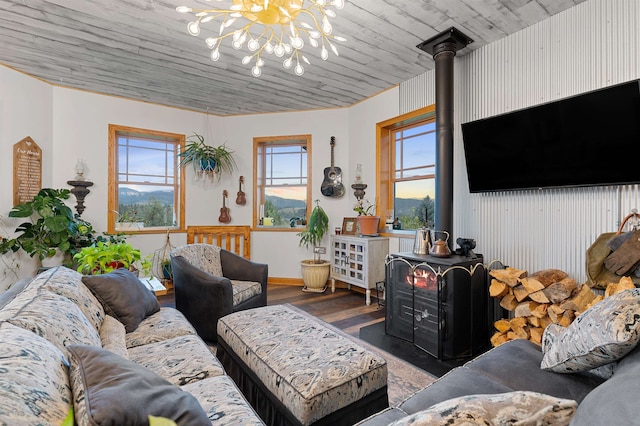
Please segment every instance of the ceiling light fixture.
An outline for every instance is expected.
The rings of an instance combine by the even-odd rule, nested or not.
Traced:
[[[341,10],[344,6],[344,0],[233,0],[228,9],[199,9],[182,6],[175,8],[179,13],[194,13],[196,20],[188,23],[187,30],[192,36],[200,35],[200,24],[218,20],[220,24],[218,37],[209,37],[205,39],[206,45],[212,50],[210,56],[214,62],[220,58],[220,44],[225,38],[232,37],[232,47],[237,50],[241,50],[245,43],[250,53],[241,60],[244,65],[254,62],[251,72],[253,76],[259,77],[265,63],[261,56],[263,53],[272,54],[279,58],[284,57],[283,64],[284,69],[293,69],[294,73],[300,76],[305,72],[302,63],[311,64],[302,52],[305,37],[313,48],[320,47],[320,57],[325,61],[329,57],[328,48],[338,57],[338,51],[333,41],[347,41],[342,37],[333,35],[329,18],[334,18],[337,14],[331,7]],[[234,30],[229,29],[237,20],[243,25]]]

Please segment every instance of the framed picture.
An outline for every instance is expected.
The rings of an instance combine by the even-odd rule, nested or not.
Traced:
[[[357,232],[357,218],[355,217],[346,217],[343,219],[342,230],[342,234],[349,235],[355,235]]]

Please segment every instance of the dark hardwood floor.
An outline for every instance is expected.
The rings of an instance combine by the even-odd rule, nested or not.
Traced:
[[[363,293],[338,287],[334,294],[328,289],[323,293],[313,293],[303,292],[301,287],[269,284],[267,296],[268,305],[289,303],[327,322],[353,336],[358,337],[360,328],[377,323],[384,322],[385,314],[384,308],[379,306],[374,291],[369,306],[365,305],[365,297]],[[164,296],[160,296],[159,300],[163,306],[174,306],[173,294]]]
[[[408,342],[385,334],[385,308],[379,305],[374,291],[371,298],[371,304],[366,306],[364,294],[356,290],[351,290],[344,288],[337,288],[333,294],[328,288],[324,293],[313,293],[303,292],[301,287],[269,284],[267,297],[269,305],[289,303],[342,330],[349,335],[359,338],[392,354],[438,377],[467,360],[440,361]],[[175,306],[173,294],[158,297],[162,306]]]

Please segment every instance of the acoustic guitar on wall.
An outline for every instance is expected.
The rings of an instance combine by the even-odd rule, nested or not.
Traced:
[[[219,221],[220,222],[225,224],[230,223],[231,219],[229,212],[229,208],[227,207],[226,206],[226,200],[228,196],[228,194],[227,190],[223,190],[223,206],[220,210],[220,215],[218,219]]]
[[[335,138],[333,135],[330,142],[331,148],[331,166],[324,169],[324,179],[321,186],[321,192],[323,196],[339,198],[343,196],[346,191],[342,182],[342,172],[340,167],[334,166],[334,158]]]
[[[241,205],[245,205],[246,203],[246,198],[245,193],[242,188],[243,186],[244,181],[244,177],[240,175],[239,180],[239,190],[237,194],[236,203],[236,204]]]

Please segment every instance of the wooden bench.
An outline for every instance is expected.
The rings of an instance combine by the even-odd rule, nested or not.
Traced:
[[[201,243],[202,244],[212,244],[233,252],[247,259],[251,258],[251,247],[250,242],[251,230],[250,226],[187,226],[187,244]]]

